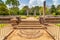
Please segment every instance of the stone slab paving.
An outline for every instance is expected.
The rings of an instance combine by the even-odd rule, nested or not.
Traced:
[[[39,21],[39,20],[33,17],[29,17],[26,19],[20,19],[23,21]]]
[[[56,40],[60,40],[60,34],[59,27],[58,27],[54,24],[49,24],[49,26],[47,26],[47,30],[55,39]]]
[[[34,38],[30,39],[23,37],[20,36],[16,33],[21,33],[17,30],[16,30],[5,40],[53,40],[51,36],[44,30],[42,30],[43,34],[44,35],[37,37],[39,38]],[[38,34],[37,33],[37,35],[38,35]],[[27,35],[27,37],[28,37],[28,36]]]
[[[0,29],[0,40],[2,40],[13,30],[11,26],[9,25],[6,26]]]

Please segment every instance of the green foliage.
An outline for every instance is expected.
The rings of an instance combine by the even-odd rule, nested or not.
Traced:
[[[21,18],[23,19],[25,19],[29,16],[24,15],[26,16],[22,15]]]
[[[60,10],[60,5],[58,5],[57,8],[57,10]]]
[[[60,15],[60,10],[57,10],[56,15]]]
[[[57,9],[57,10],[56,14],[59,15],[60,15],[60,5],[58,5],[56,9]]]
[[[6,4],[10,6],[12,5],[14,7],[19,6],[19,1],[17,0],[6,0]]]
[[[49,9],[50,8],[46,7],[46,14],[49,15],[50,13]]]
[[[37,15],[39,15],[39,6],[35,6],[36,14]]]
[[[38,7],[40,6],[37,6],[30,8],[28,6],[24,6],[20,11],[18,7],[20,4],[18,0],[6,0],[6,2],[7,3],[5,5],[4,2],[1,0],[0,1],[0,15],[29,15],[27,14],[32,15],[36,15],[34,16],[41,14],[42,16],[44,7],[42,6]],[[51,14],[55,16],[58,15],[60,15],[60,6],[59,4],[56,8],[55,5],[52,5],[51,8],[47,8],[46,6],[46,14]],[[8,5],[13,7],[10,8],[8,10],[6,5],[7,4]]]
[[[56,10],[55,5],[52,5],[50,11],[52,13],[56,13]]]
[[[39,6],[34,6],[36,7],[32,7],[30,10],[30,14],[32,15],[37,14],[34,16],[39,15]]]
[[[18,15],[19,13],[19,8],[17,7],[11,7],[13,8],[9,8],[11,9],[9,10],[11,15]]]
[[[53,16],[57,16],[56,13],[53,13]]]
[[[27,13],[29,13],[29,8],[28,6],[24,6],[19,12],[20,15],[27,15]],[[27,11],[28,11],[28,12],[27,12]]]
[[[0,29],[7,25],[8,24],[0,24]]]
[[[43,13],[43,7],[40,7],[40,10],[39,10],[42,15]]]
[[[8,10],[5,4],[0,4],[0,15],[9,15]]]
[[[25,15],[26,11],[23,9],[22,8],[19,12],[19,15]]]
[[[0,4],[1,4],[5,3],[1,0],[0,0]]]
[[[36,19],[40,19],[39,18],[38,14],[37,16],[35,16]]]
[[[19,15],[19,10],[18,6],[20,5],[18,0],[6,0],[6,4],[10,6],[12,6],[9,10],[9,15]]]
[[[57,24],[55,25],[60,27],[60,24]]]

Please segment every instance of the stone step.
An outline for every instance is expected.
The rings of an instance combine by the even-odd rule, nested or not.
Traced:
[[[39,24],[18,24],[21,25],[41,25]]]
[[[41,27],[41,25],[18,25],[18,27]]]
[[[23,22],[40,22],[38,21],[20,21]]]
[[[32,26],[34,27],[32,27],[28,26],[30,27],[25,26],[23,27],[19,26],[15,28],[18,29],[46,29],[46,27],[39,26],[37,27]]]
[[[25,22],[21,22],[20,25],[40,25],[40,23],[36,21],[23,21]]]
[[[40,23],[38,22],[20,22],[23,23]]]
[[[21,23],[18,25],[40,25],[40,23]]]
[[[40,23],[37,21],[21,21],[21,23]]]

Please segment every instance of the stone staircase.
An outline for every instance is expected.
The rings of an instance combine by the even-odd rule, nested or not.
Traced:
[[[45,28],[43,24],[42,26],[39,22],[40,21],[28,21],[24,20],[26,21],[21,21],[21,23],[19,23],[19,25],[15,28],[22,29],[44,29]]]

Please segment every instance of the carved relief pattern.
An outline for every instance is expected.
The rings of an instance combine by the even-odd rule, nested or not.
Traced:
[[[20,29],[18,34],[19,36],[31,39],[32,38],[37,38],[41,36],[42,36],[43,32],[39,29]]]

